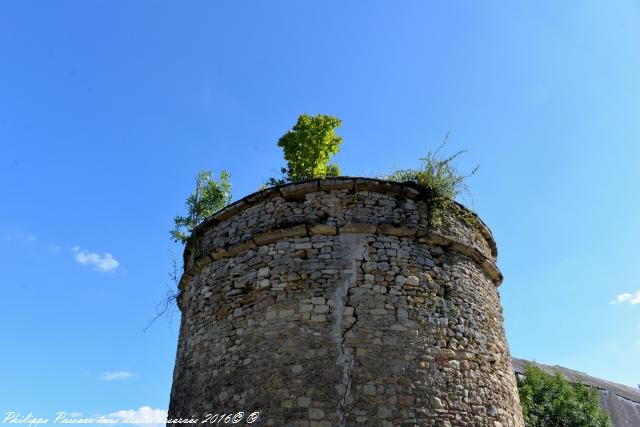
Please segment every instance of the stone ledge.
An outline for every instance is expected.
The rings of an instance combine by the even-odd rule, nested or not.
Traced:
[[[305,181],[297,183],[293,183],[279,188],[280,192],[285,199],[290,200],[304,200],[306,194],[311,192],[318,191],[320,188],[318,180],[311,181]]]
[[[427,190],[412,182],[401,183],[393,181],[362,177],[345,177],[314,179],[267,188],[248,195],[229,205],[208,218],[195,229],[185,248],[185,253],[190,253],[194,241],[201,237],[208,228],[217,225],[241,212],[270,199],[279,196],[289,200],[303,201],[307,193],[318,191],[346,190],[355,191],[369,191],[384,194],[389,194],[416,200],[428,198]],[[492,258],[497,259],[497,247],[491,231],[477,215],[459,203],[454,202],[461,208],[469,212],[477,222],[479,232],[486,241],[490,249]]]
[[[283,239],[294,237],[307,236],[308,234],[306,225],[298,225],[286,228],[275,229],[252,237],[255,244],[260,246],[264,245]]]
[[[189,266],[185,266],[185,272],[178,286],[180,290],[184,290],[192,277],[213,260],[237,256],[247,250],[272,243],[287,238],[306,237],[316,235],[365,234],[381,236],[407,237],[416,236],[419,243],[443,246],[468,257],[478,264],[481,269],[488,275],[497,288],[502,282],[503,276],[496,264],[476,248],[448,237],[432,231],[426,231],[404,226],[395,226],[387,224],[376,225],[367,223],[351,222],[341,227],[337,227],[324,224],[315,224],[308,227],[303,224],[273,230],[253,236],[242,242],[229,247],[216,248],[207,254],[196,259]]]

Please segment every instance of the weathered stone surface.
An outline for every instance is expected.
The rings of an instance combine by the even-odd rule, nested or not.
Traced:
[[[414,228],[403,226],[396,226],[389,224],[382,224],[378,226],[378,233],[384,235],[403,237],[409,236],[413,236],[416,234],[417,230]]]
[[[281,194],[287,199],[304,200],[306,194],[316,190],[319,188],[318,182],[314,180],[315,181],[306,182],[295,184],[288,185],[281,188],[280,189]]]
[[[355,181],[351,179],[328,178],[319,181],[320,188],[325,191],[346,190],[350,191],[354,190],[354,185]]]
[[[308,227],[309,233],[312,235],[318,235],[316,234],[325,235],[336,235],[337,233],[337,227],[335,226],[331,226],[324,224],[315,224]]]
[[[200,226],[185,251],[185,273],[180,282],[182,319],[169,412],[170,417],[203,417],[208,413],[261,412],[259,425],[287,426],[498,426],[523,427],[523,422],[503,328],[497,285],[502,278],[494,263],[495,246],[488,231],[471,230],[467,223],[455,220],[435,231],[428,226],[428,208],[419,191],[410,186],[373,180],[335,178],[297,184],[249,196],[231,210]]]
[[[267,232],[254,236],[253,240],[256,245],[263,245],[283,239],[291,237],[305,236],[307,233],[305,225],[298,225],[293,227],[278,229]]]
[[[375,224],[366,223],[362,222],[349,222],[339,228],[339,233],[344,234],[356,233],[369,234],[376,234],[377,228]]]

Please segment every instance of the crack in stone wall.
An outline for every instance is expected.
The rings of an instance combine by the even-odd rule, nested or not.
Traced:
[[[336,413],[339,422],[338,427],[346,427],[345,408],[350,403],[351,395],[351,370],[355,362],[355,356],[353,350],[344,346],[345,334],[355,326],[355,321],[349,325],[345,325],[344,316],[349,297],[349,289],[356,286],[359,261],[363,260],[367,253],[368,244],[366,235],[349,234],[338,236],[339,245],[343,253],[343,258],[345,265],[350,267],[343,270],[341,280],[336,288],[334,296],[335,304],[335,322],[332,329],[332,336],[335,341],[338,354],[336,362],[341,369],[341,383],[342,395]]]

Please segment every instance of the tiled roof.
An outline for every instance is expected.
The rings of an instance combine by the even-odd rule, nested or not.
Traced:
[[[544,371],[551,374],[558,372],[570,381],[576,383],[581,383],[597,389],[600,395],[600,400],[601,406],[609,412],[613,427],[640,427],[640,390],[627,386],[594,377],[587,374],[562,367],[545,365],[520,359],[512,358],[513,369],[516,374],[523,374],[525,368],[527,364],[532,363]]]

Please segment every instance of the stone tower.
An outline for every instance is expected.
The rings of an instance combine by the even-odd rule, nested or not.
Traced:
[[[185,271],[181,281],[178,302],[182,316],[169,412],[170,418],[185,417],[204,419],[206,414],[261,413],[255,425],[324,427],[343,426],[524,426],[505,333],[497,288],[503,278],[495,264],[497,252],[490,230],[472,213],[456,203],[434,227],[425,191],[413,184],[347,177],[307,181],[259,191],[225,208],[199,226],[184,252]]]

